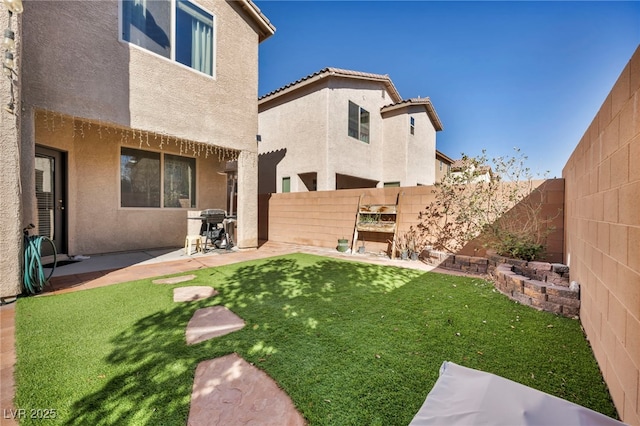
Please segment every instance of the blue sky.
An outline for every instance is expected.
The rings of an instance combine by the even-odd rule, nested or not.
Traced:
[[[462,153],[476,156],[485,148],[490,157],[512,155],[514,146],[520,148],[529,158],[528,164],[534,171],[560,177],[563,166],[607,96],[616,80],[640,43],[640,2],[544,1],[297,1],[255,0],[256,4],[277,28],[275,35],[260,45],[259,74],[259,96],[327,67],[334,67],[373,73],[388,74],[403,98],[430,97],[445,129],[437,134],[437,149],[455,159]]]

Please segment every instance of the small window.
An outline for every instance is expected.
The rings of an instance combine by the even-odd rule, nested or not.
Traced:
[[[369,112],[349,100],[349,112],[348,135],[369,144],[370,126],[370,117]]]
[[[386,182],[384,183],[384,187],[400,187],[400,183],[399,181],[395,181],[393,182]]]
[[[442,160],[439,160],[439,170],[442,171],[443,169],[443,164]]]
[[[160,175],[160,154],[156,153],[127,148],[122,148],[121,153],[121,207],[143,207],[160,208],[160,188],[161,184]]]
[[[172,207],[195,208],[196,204],[195,192],[195,159],[191,158],[165,154],[164,159],[164,207]]]
[[[171,59],[203,73],[212,76],[214,60],[213,56],[214,48],[214,16],[188,0],[122,0],[121,15],[122,31],[121,36],[123,40],[141,47],[166,58]]]
[[[290,191],[290,177],[283,177],[282,180],[282,192],[285,193],[289,193]]]
[[[413,135],[414,135],[415,131],[415,121],[414,117],[410,117],[410,134]]]

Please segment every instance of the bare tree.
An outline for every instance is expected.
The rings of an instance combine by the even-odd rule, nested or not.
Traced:
[[[527,158],[515,147],[516,155],[512,157],[497,157],[489,161],[484,150],[479,157],[471,157],[464,155],[455,168],[436,185],[435,198],[419,215],[420,222],[416,227],[434,249],[455,253],[462,249],[466,243],[478,238],[485,247],[494,249],[502,255],[530,260],[537,258],[544,252],[546,238],[553,229],[551,222],[557,217],[542,217],[543,193],[537,189],[530,169],[525,165]]]

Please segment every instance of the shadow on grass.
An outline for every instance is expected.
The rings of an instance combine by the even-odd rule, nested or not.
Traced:
[[[198,283],[193,280],[192,285],[212,285],[221,293],[216,297],[197,302],[174,304],[168,301],[166,309],[138,319],[131,327],[119,333],[110,343],[114,348],[105,361],[117,371],[99,390],[75,402],[71,408],[72,413],[66,424],[70,425],[129,424],[148,425],[171,424],[186,424],[195,368],[199,362],[237,352],[252,362],[260,362],[264,357],[277,352],[280,343],[275,338],[283,333],[307,333],[327,319],[317,307],[325,304],[335,310],[342,299],[362,299],[389,292],[420,274],[401,268],[383,274],[381,267],[356,263],[325,260],[319,257],[295,255],[199,271]],[[185,342],[185,329],[189,320],[197,309],[218,304],[224,305],[246,320],[248,327],[240,331],[188,347]],[[290,319],[284,325],[291,330],[281,330],[284,319]]]
[[[133,424],[137,425],[186,424],[195,370],[199,362],[235,352],[277,380],[310,424],[330,424],[407,425],[436,381],[439,367],[446,360],[497,374],[610,415],[616,415],[594,360],[577,322],[513,304],[485,281],[409,270],[328,259],[307,255],[292,255],[197,271],[192,285],[211,285],[219,291],[218,296],[197,302],[173,304],[171,297],[172,286],[157,286],[147,281],[148,292],[159,301],[159,309],[132,319],[131,326],[115,333],[109,344],[113,347],[104,360],[87,359],[87,363],[103,362],[114,377],[104,377],[106,383],[98,390],[74,402],[68,425]],[[197,308],[223,304],[245,320],[246,326],[241,330],[191,346],[185,344],[185,327]],[[132,309],[124,297],[122,309]]]

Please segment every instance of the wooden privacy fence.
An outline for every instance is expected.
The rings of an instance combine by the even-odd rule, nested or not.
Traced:
[[[372,188],[309,192],[268,194],[259,194],[259,238],[263,240],[331,248],[335,248],[340,238],[348,239],[351,248],[358,211],[358,205],[361,195],[363,204],[387,205],[395,204],[398,199],[397,232],[402,233],[419,223],[418,215],[435,197],[433,185],[412,187]],[[543,194],[542,199],[544,204],[541,213],[550,217],[557,216],[553,224],[555,231],[547,238],[547,260],[554,262],[562,262],[563,248],[563,214],[557,215],[558,209],[563,207],[564,197],[564,182],[561,178],[552,180],[536,181],[536,185]],[[369,232],[360,231],[358,235],[358,246],[363,243],[367,252],[387,252],[390,247],[388,242],[393,236],[385,233]],[[484,250],[479,243],[470,242],[458,253],[480,256],[484,255]]]

